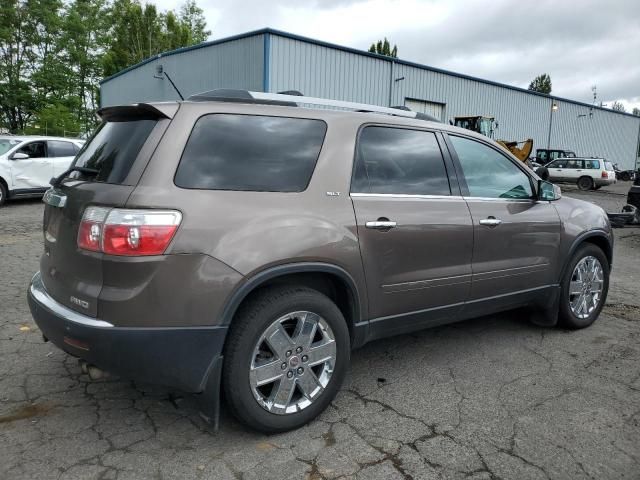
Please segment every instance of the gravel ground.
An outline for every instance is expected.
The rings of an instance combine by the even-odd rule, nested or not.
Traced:
[[[424,479],[436,478],[505,479],[603,479],[640,478],[640,228],[616,230],[615,260],[610,296],[601,318],[589,329],[574,332],[533,327],[516,313],[502,314],[375,342],[353,353],[351,371],[337,399],[319,419],[297,431],[269,437],[245,430],[223,410],[220,430],[216,433],[199,417],[195,398],[112,378],[94,383],[81,373],[76,361],[42,340],[26,305],[25,292],[30,276],[36,271],[42,246],[42,204],[34,200],[9,203],[0,214],[0,479],[122,479],[167,478],[235,479],[303,478]],[[608,209],[619,209],[625,200],[615,191],[577,192],[563,187],[565,194],[595,201]]]

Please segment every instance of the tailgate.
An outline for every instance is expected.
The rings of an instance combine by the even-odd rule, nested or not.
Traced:
[[[124,207],[177,107],[172,112],[168,105],[163,105],[161,110],[145,103],[132,106],[110,107],[100,112],[103,120],[91,138],[82,148],[68,172],[44,195],[45,209],[43,223],[45,242],[40,268],[43,282],[48,294],[61,304],[89,316],[98,316],[98,300],[103,284],[103,253],[78,248],[78,232],[86,207],[91,206],[111,208]],[[70,171],[77,167],[81,171]]]
[[[97,316],[97,299],[102,287],[102,253],[81,250],[77,246],[78,228],[85,208],[89,205],[123,206],[134,187],[123,185],[106,185],[95,182],[73,182],[69,185],[65,184],[48,193],[49,203],[45,207],[43,227],[44,231],[44,253],[41,259],[40,268],[43,282],[48,293],[59,303],[89,316]]]

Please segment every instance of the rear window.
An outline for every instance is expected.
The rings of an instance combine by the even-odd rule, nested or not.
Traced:
[[[614,168],[612,163],[608,161],[605,161],[605,169],[608,171],[614,171]]]
[[[316,164],[326,131],[326,124],[320,120],[229,114],[212,114],[201,117],[196,123],[188,140],[175,176],[175,184],[183,188],[223,190],[286,192],[299,192],[306,189]]]
[[[130,170],[139,152],[158,121],[145,119],[144,120],[122,121],[108,121],[101,124],[92,137],[83,147],[75,161],[74,166],[97,169],[99,174],[88,176],[89,179],[100,182],[119,184],[123,182]],[[75,178],[83,176],[79,172],[75,172],[71,175]]]

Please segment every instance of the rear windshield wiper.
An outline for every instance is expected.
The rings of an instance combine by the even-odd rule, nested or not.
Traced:
[[[71,166],[71,167],[58,176],[54,177],[50,180],[50,184],[54,187],[59,186],[61,182],[65,177],[71,173],[76,171],[81,173],[96,176],[100,171],[97,169],[90,168],[78,166]]]

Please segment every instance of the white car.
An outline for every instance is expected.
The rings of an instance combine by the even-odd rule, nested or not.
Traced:
[[[549,163],[545,166],[549,174],[549,180],[555,183],[572,183],[576,184],[580,190],[586,190],[597,189],[602,186],[616,183],[616,176],[613,165],[611,162],[601,158],[559,158]]]
[[[59,175],[67,169],[84,143],[84,140],[53,137],[25,136],[0,136],[0,206],[9,198],[11,198],[42,195],[50,185],[51,178]]]

